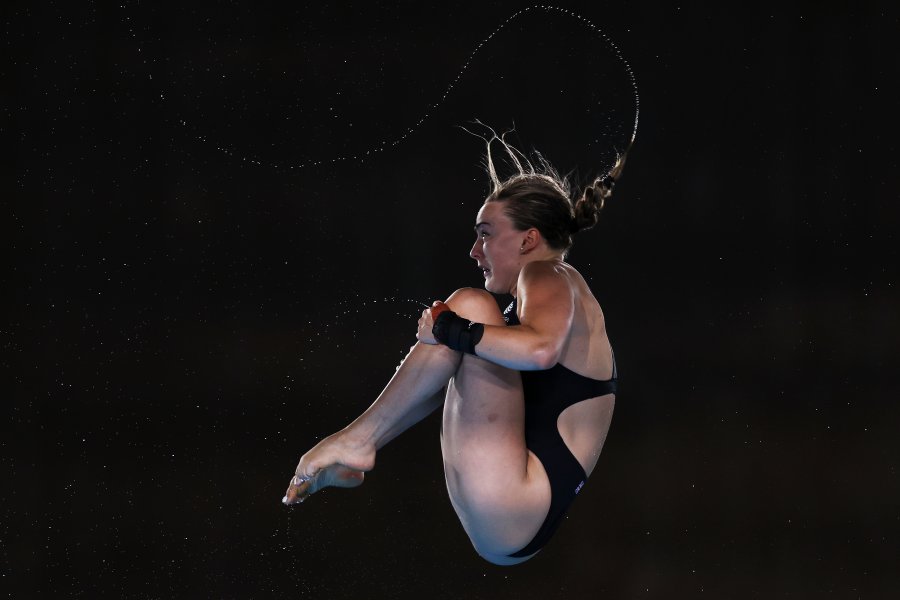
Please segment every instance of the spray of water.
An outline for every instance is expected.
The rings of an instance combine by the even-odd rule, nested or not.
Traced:
[[[621,63],[626,73],[634,94],[634,119],[631,137],[627,146],[633,143],[637,133],[639,119],[640,103],[636,81],[633,71],[617,46],[602,29],[583,16],[571,10],[551,5],[536,4],[516,11],[477,44],[468,56],[456,75],[449,83],[440,97],[426,108],[420,117],[400,134],[388,139],[380,140],[369,147],[352,154],[345,154],[324,158],[310,159],[291,164],[265,161],[242,155],[232,148],[213,142],[203,135],[196,135],[196,139],[204,143],[213,143],[218,151],[232,157],[238,157],[244,163],[276,169],[298,170],[306,168],[339,163],[348,161],[361,162],[402,144],[442,107],[467,70],[472,66],[481,50],[490,43],[505,29],[512,23],[531,13],[541,12],[561,14],[576,20],[600,38]],[[188,123],[181,119],[180,124],[187,129]]]

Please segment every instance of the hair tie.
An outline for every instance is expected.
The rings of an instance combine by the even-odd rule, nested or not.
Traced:
[[[612,190],[615,185],[616,181],[614,177],[610,174],[606,174],[600,181],[601,185],[606,187],[611,190]]]

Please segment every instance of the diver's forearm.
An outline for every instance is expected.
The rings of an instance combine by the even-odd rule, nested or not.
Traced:
[[[563,346],[561,342],[566,339],[556,335],[542,335],[531,328],[523,325],[507,326],[484,325],[484,333],[479,342],[475,347],[475,355],[495,364],[518,371],[542,370],[551,368],[559,359]]]

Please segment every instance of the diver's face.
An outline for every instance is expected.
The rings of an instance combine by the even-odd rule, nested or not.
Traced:
[[[485,289],[493,293],[514,294],[519,274],[523,265],[520,249],[524,241],[524,233],[516,229],[504,211],[505,203],[501,201],[485,202],[478,213],[475,226],[476,240],[470,252],[470,256],[475,259],[485,278]]]

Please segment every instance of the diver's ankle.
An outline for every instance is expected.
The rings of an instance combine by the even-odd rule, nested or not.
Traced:
[[[372,429],[360,424],[352,423],[339,432],[341,443],[345,445],[351,452],[374,455],[377,449],[374,429]]]
[[[375,452],[378,447],[378,435],[377,427],[358,419],[346,427],[341,432],[342,442],[346,444],[353,450],[365,452]]]

